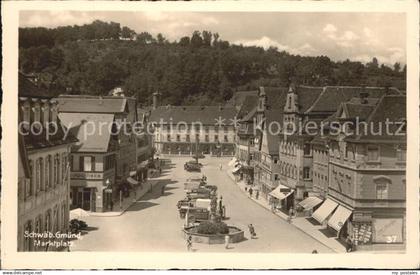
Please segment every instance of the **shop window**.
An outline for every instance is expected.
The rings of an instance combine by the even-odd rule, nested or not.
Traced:
[[[368,161],[378,161],[379,159],[379,150],[378,146],[371,146],[371,145],[367,147],[367,155]]]

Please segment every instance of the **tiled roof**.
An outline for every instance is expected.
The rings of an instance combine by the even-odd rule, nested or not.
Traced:
[[[239,121],[241,122],[252,122],[257,111],[257,108],[256,107],[254,108]]]
[[[127,106],[127,98],[123,97],[113,96],[106,96],[102,97],[96,96],[70,95],[61,95],[55,99],[60,103],[58,104],[59,112],[64,112],[68,113],[72,112],[77,113],[104,113],[113,114],[127,112],[130,110]]]
[[[297,87],[296,88],[296,92],[298,95],[298,104],[299,110],[301,113],[305,113],[314,103],[318,98],[322,92],[323,91],[323,87],[315,87],[303,86],[299,86]]]
[[[256,91],[239,91],[234,93],[232,97],[227,103],[228,106],[233,106],[238,107],[242,106],[246,98],[246,97],[251,96],[251,97],[256,96],[258,96],[258,91],[254,90]]]
[[[275,109],[271,110],[267,110],[265,114],[266,119],[264,129],[264,133],[267,137],[267,145],[268,153],[271,155],[278,155],[279,153],[279,137],[277,133],[281,132],[279,131],[281,130],[277,127],[281,127],[283,120],[283,110],[281,109]],[[268,125],[272,125],[269,128]]]
[[[161,106],[154,110],[152,110],[149,122],[160,123],[161,118],[164,124],[172,122],[174,124],[181,122],[189,124],[193,123],[200,122],[204,125],[215,125],[219,119],[224,119],[223,124],[228,125],[232,125],[232,121],[235,117],[236,113],[235,107],[203,106],[167,106],[165,107]]]
[[[256,108],[258,104],[258,96],[256,95],[248,96],[250,95],[246,96],[241,106],[237,115],[238,118],[240,119],[246,116]]]
[[[398,131],[401,126],[401,122],[405,122],[407,120],[406,113],[406,95],[387,95],[381,98],[381,99],[371,113],[367,120],[369,126],[373,124],[373,131],[368,131],[367,136],[363,132],[358,136],[354,138],[358,140],[394,141],[406,142],[406,135],[399,135]],[[388,134],[385,128],[385,121],[393,122],[389,124],[389,129]],[[380,125],[382,125],[382,131],[380,131]]]
[[[303,112],[335,112],[337,108],[341,102],[346,102],[352,98],[359,97],[360,92],[366,92],[368,98],[379,98],[386,94],[384,93],[397,95],[401,93],[395,88],[389,88],[387,91],[386,88],[380,87],[361,87],[339,86],[326,86],[320,95],[314,103],[308,110],[304,110]]]
[[[60,113],[59,116],[62,122],[69,131],[72,134],[77,137],[79,142],[71,149],[76,152],[107,152],[111,137],[111,131],[110,133],[111,126],[114,120],[114,114],[102,114],[80,113]]]
[[[286,103],[288,88],[284,87],[263,87],[259,88],[264,90],[267,100],[266,99],[267,109],[283,109]]]

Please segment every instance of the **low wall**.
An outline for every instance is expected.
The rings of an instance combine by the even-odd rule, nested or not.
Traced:
[[[237,243],[243,240],[244,240],[244,231],[240,230],[240,229],[235,227],[229,226],[229,228],[233,228],[239,231],[227,234],[209,235],[208,235],[196,233],[191,233],[187,230],[192,228],[185,228],[183,231],[185,240],[188,236],[192,235],[192,242],[195,243],[217,244],[224,244],[225,242],[225,236],[228,235],[230,236],[230,243]]]

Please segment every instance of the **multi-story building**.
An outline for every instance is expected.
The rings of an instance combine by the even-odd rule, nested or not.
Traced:
[[[317,183],[323,182],[324,186],[328,179],[326,175],[326,167],[321,158],[325,159],[325,149],[314,157],[314,153],[312,141],[318,135],[321,128],[321,122],[335,113],[341,102],[345,102],[354,97],[358,97],[368,101],[379,97],[384,94],[399,94],[398,90],[391,88],[363,87],[323,87],[291,86],[287,95],[287,101],[284,108],[283,123],[283,131],[280,137],[280,168],[281,174],[280,178],[281,184],[291,188],[291,192],[286,194],[292,198],[287,200],[283,205],[286,210],[293,206],[297,203],[308,197],[318,197],[320,193],[314,192],[313,187],[314,166],[316,170]],[[316,156],[316,165],[312,164]],[[320,144],[322,148],[322,143],[315,146],[319,149]],[[313,200],[319,204],[319,200]]]
[[[403,243],[405,239],[405,204],[406,182],[405,172],[406,168],[406,136],[405,132],[406,110],[406,95],[386,95],[382,96],[377,102],[365,100],[353,100],[341,105],[334,117],[336,122],[342,126],[338,135],[328,135],[329,178],[328,197],[313,215],[316,220],[325,223],[341,237],[352,236],[356,244],[361,246],[376,243]]]
[[[110,210],[113,205],[112,201],[118,199],[120,192],[126,188],[127,182],[137,183],[129,175],[137,170],[137,153],[136,138],[132,130],[133,125],[137,120],[135,99],[121,96],[108,96],[104,97],[63,95],[58,97],[59,105],[59,116],[63,123],[71,133],[78,137],[79,143],[72,147],[71,184],[72,207],[79,207],[87,210],[100,212]]]
[[[19,91],[19,167],[18,194],[18,251],[40,251],[57,250],[55,246],[42,245],[41,240],[45,244],[55,240],[54,238],[32,238],[30,233],[46,233],[67,232],[69,217],[69,195],[70,191],[69,176],[69,168],[68,164],[71,146],[78,140],[70,133],[65,133],[57,114],[57,102],[53,99],[46,97],[24,96],[32,92],[25,89]]]
[[[234,107],[212,106],[161,106],[152,110],[149,122],[154,126],[154,135],[153,140],[157,153],[175,155],[192,155],[197,152],[207,154],[221,156],[233,156],[235,152],[235,118],[236,110]]]
[[[258,96],[247,96],[244,101],[237,115],[238,123],[236,129],[237,138],[236,139],[236,152],[235,157],[243,163],[249,164],[254,154],[255,148],[254,144],[255,136],[256,116],[257,112]]]
[[[285,102],[286,88],[280,88],[260,87],[258,105],[256,111],[256,120],[257,125],[255,143],[255,149],[253,161],[254,169],[254,183],[261,192],[262,197],[267,198],[269,193],[278,186],[279,182],[279,144],[279,140],[278,136],[281,130],[281,125],[283,113],[283,109]]]

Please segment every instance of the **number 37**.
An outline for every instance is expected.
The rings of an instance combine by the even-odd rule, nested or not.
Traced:
[[[397,236],[396,235],[393,235],[385,237],[387,238],[387,243],[393,243],[397,241]]]

